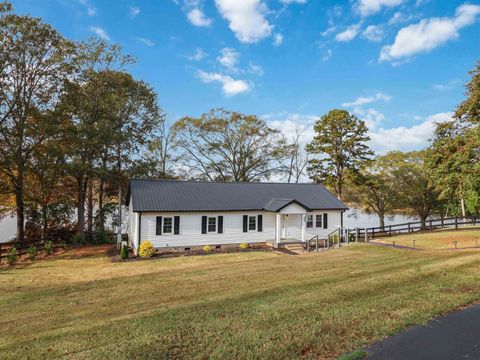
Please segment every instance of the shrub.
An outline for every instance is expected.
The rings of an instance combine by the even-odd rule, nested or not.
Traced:
[[[111,243],[112,241],[107,232],[103,230],[104,231],[100,230],[96,232],[95,231],[93,238],[93,242],[96,244],[102,244]]]
[[[32,246],[27,249],[27,254],[30,261],[34,261],[37,257],[39,252],[37,247],[36,246]]]
[[[53,248],[53,242],[49,240],[48,242],[47,240],[44,246],[44,251],[46,255],[50,255],[52,254],[54,249]]]
[[[7,255],[7,261],[9,265],[13,265],[16,261],[17,262],[19,256],[18,253],[17,249],[15,247],[11,247],[8,252]]]
[[[80,234],[74,234],[71,238],[71,242],[73,245],[77,245],[81,244],[82,240]]]
[[[125,260],[128,259],[128,249],[127,245],[123,244],[121,250],[120,255],[121,259]]]
[[[250,247],[248,243],[241,243],[239,247],[242,249],[248,249]]]
[[[205,252],[209,252],[213,251],[214,248],[212,246],[206,245],[203,247],[203,251]]]
[[[141,243],[139,251],[139,256],[142,257],[151,257],[154,255],[155,251],[155,250],[152,243],[150,241],[146,241]]]

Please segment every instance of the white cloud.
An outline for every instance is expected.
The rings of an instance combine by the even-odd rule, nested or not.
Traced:
[[[323,54],[321,58],[322,61],[327,61],[331,58],[333,51],[332,53],[332,49],[328,48]]]
[[[199,61],[203,59],[203,58],[207,56],[207,54],[200,48],[196,48],[195,52],[193,55],[189,56],[188,57],[189,60],[194,61]]]
[[[364,109],[361,107],[354,107],[353,111],[360,119],[364,121],[367,126],[370,130],[375,129],[382,123],[385,118],[384,114],[377,110],[372,108]]]
[[[129,9],[130,16],[133,18],[139,15],[140,13],[140,9],[138,7],[134,6],[130,6]]]
[[[307,0],[280,0],[281,3],[288,5],[294,3],[300,4],[304,4],[307,3]]]
[[[342,103],[342,106],[347,107],[356,107],[378,101],[390,101],[392,97],[381,92],[378,93],[372,96],[364,97],[360,97],[355,100],[352,102],[348,102]]]
[[[202,82],[207,83],[218,82],[222,84],[222,89],[223,93],[227,96],[233,96],[250,91],[252,87],[247,81],[241,80],[236,80],[229,76],[217,73],[210,73],[199,70],[197,73],[197,75]]]
[[[255,64],[251,62],[249,62],[248,70],[247,71],[252,74],[258,75],[260,76],[264,74],[264,72],[263,68],[259,65]]]
[[[319,34],[323,37],[327,36],[332,33],[336,31],[337,29],[337,27],[332,25],[333,26],[330,26],[324,31]]]
[[[217,61],[223,66],[229,70],[233,72],[238,72],[238,70],[237,66],[239,61],[240,53],[238,53],[235,49],[226,47],[220,50],[220,54],[217,58]]]
[[[443,84],[432,84],[432,88],[435,90],[443,91],[453,89],[459,82],[460,81],[455,79]]]
[[[87,10],[87,14],[90,16],[95,16],[97,12],[96,8],[92,7],[88,7]]]
[[[452,119],[453,113],[446,112],[444,113],[437,113],[426,118],[422,123],[409,127],[402,126],[388,129],[381,128],[368,132],[371,139],[370,145],[377,153],[383,153],[394,150],[409,151],[425,148],[428,144],[434,133],[436,123],[448,121]]]
[[[397,25],[399,24],[408,22],[413,19],[419,18],[419,15],[421,14],[413,14],[407,15],[401,12],[395,12],[393,16],[389,19],[388,24],[391,25]]]
[[[217,8],[220,13],[229,23],[229,27],[235,34],[238,40],[244,43],[255,43],[271,35],[273,27],[264,17],[268,10],[266,5],[259,0],[244,0],[240,1],[236,0],[215,0]]]
[[[335,37],[336,41],[343,42],[347,42],[353,40],[358,34],[360,30],[360,24],[356,24],[349,26],[347,29],[342,32],[338,33]]]
[[[141,42],[147,46],[152,47],[155,45],[153,41],[147,38],[139,37],[136,38],[136,39]]]
[[[480,6],[476,5],[465,4],[460,6],[456,9],[455,16],[451,18],[440,18],[422,19],[419,23],[410,25],[400,29],[396,36],[394,43],[392,45],[384,46],[381,51],[379,61],[400,61],[408,58],[414,55],[428,52],[452,39],[458,38],[458,31],[462,28],[474,23],[478,14],[480,14]]]
[[[368,40],[375,42],[379,42],[383,39],[384,35],[384,30],[382,26],[376,25],[370,25],[363,31],[362,36]]]
[[[207,27],[211,25],[212,21],[211,19],[207,18],[201,10],[197,8],[195,8],[188,11],[187,16],[188,20],[195,26],[200,27]]]
[[[397,6],[402,4],[404,0],[358,0],[356,6],[356,10],[363,16],[368,16],[376,13],[380,11],[384,7],[388,8]]]
[[[280,46],[283,42],[283,35],[279,33],[278,33],[274,35],[274,39],[273,44],[275,46]]]
[[[89,27],[90,31],[94,33],[99,37],[105,40],[109,41],[110,39],[110,38],[107,33],[103,28],[94,26]]]

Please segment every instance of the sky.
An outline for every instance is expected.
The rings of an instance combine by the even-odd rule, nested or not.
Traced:
[[[313,136],[313,122],[333,108],[346,109],[368,123],[371,147],[378,153],[394,150],[413,150],[425,147],[431,137],[436,122],[450,119],[456,106],[464,97],[468,73],[480,58],[480,2],[446,0],[143,0],[13,0],[15,12],[43,18],[69,39],[83,40],[96,36],[122,46],[124,52],[136,57],[136,63],[128,68],[134,77],[149,82],[158,94],[160,105],[172,121],[184,116],[198,116],[214,108],[223,107],[229,110],[258,115],[291,138],[298,127],[303,129],[303,141],[308,142]]]

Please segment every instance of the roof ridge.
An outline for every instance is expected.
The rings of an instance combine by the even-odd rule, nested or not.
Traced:
[[[248,185],[253,184],[260,184],[269,185],[273,184],[286,185],[318,185],[323,186],[323,184],[314,182],[310,183],[299,183],[277,182],[257,182],[225,181],[218,181],[196,180],[188,180],[166,179],[151,179],[131,178],[130,181],[141,181],[164,182],[187,183],[204,183],[227,184],[244,184]]]

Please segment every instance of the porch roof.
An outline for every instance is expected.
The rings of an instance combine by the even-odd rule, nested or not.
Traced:
[[[281,210],[289,205],[293,203],[298,205],[308,211],[312,210],[311,209],[295,199],[279,199],[275,198],[270,200],[270,202],[263,208],[267,211],[277,212]]]

